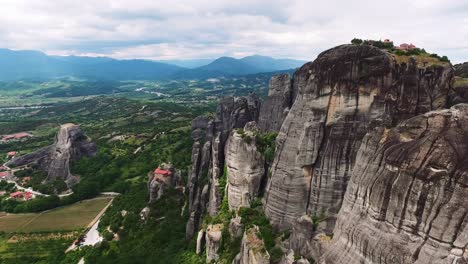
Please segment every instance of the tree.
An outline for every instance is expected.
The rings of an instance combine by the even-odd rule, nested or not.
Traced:
[[[359,45],[363,43],[363,40],[361,39],[355,38],[351,40],[351,43],[357,45]]]

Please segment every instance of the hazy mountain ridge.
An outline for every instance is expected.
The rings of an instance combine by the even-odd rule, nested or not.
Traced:
[[[51,79],[71,76],[76,77],[103,80],[134,80],[138,79],[145,80],[176,79],[194,79],[225,76],[233,76],[292,69],[302,65],[304,61],[285,59],[276,59],[269,57],[256,55],[238,59],[230,57],[220,57],[209,64],[210,60],[183,60],[173,61],[174,64],[139,59],[121,60],[105,57],[60,56],[50,56],[38,51],[16,51],[5,49],[0,49],[0,81],[10,81],[24,79]],[[174,65],[191,65],[207,63],[206,65],[190,69]]]

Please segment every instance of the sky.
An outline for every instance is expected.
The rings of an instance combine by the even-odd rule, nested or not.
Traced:
[[[279,58],[289,58],[312,60],[321,52],[337,45],[347,43],[354,37],[365,39],[390,39],[399,44],[403,42],[412,43],[429,51],[448,56],[455,63],[468,61],[468,0],[328,0],[324,1],[308,0],[173,0],[169,1],[153,0],[0,0],[0,48],[39,50],[48,54],[64,55],[107,56],[122,59],[138,58],[156,60],[215,58],[222,56],[241,57],[256,54],[266,55]]]

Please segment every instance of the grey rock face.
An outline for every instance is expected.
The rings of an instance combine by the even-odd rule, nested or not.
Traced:
[[[467,263],[467,259],[463,255],[467,251],[468,243],[468,105],[462,104],[453,107],[449,110],[434,111],[410,119],[391,129],[377,128],[365,137],[357,155],[355,166],[337,222],[331,247],[319,263],[448,263]]]
[[[197,117],[192,123],[192,136],[194,140],[192,151],[192,169],[188,179],[190,217],[187,224],[186,233],[186,238],[192,238],[199,225],[202,216],[206,211],[211,215],[215,215],[218,211],[222,199],[220,189],[219,181],[223,173],[225,158],[225,145],[232,130],[236,128],[243,128],[247,122],[253,121],[258,119],[260,107],[260,101],[258,97],[252,94],[246,97],[228,97],[221,100],[216,112],[216,116],[213,120],[206,117]]]
[[[466,63],[462,63],[454,65],[455,73],[456,75],[461,77],[468,78],[468,62],[464,62]]]
[[[243,234],[244,230],[244,226],[241,221],[241,217],[237,216],[239,217],[231,218],[229,228],[230,236],[234,238],[241,237]]]
[[[463,85],[465,86],[456,87],[455,86],[454,91],[450,96],[449,101],[449,105],[451,106],[462,103],[468,103],[468,85]]]
[[[294,94],[290,74],[280,74],[272,77],[269,83],[269,92],[268,96],[262,105],[258,122],[258,126],[261,132],[265,132],[274,131],[276,132],[280,130],[282,124],[284,119],[287,115],[294,101]]]
[[[222,224],[219,224],[215,225],[209,225],[206,230],[205,243],[206,241],[206,261],[207,263],[211,263],[213,261],[217,261],[219,258],[218,252],[221,244],[222,236],[223,225]]]
[[[293,79],[293,90],[298,92],[294,103],[284,121],[278,136],[275,158],[271,167],[272,176],[267,187],[265,212],[274,226],[281,229],[289,228],[296,219],[304,214],[325,213],[328,217],[324,229],[328,232],[332,232],[353,168],[357,151],[365,134],[375,127],[394,126],[399,122],[420,113],[445,107],[454,71],[451,66],[435,65],[419,69],[414,58],[407,63],[400,64],[388,53],[377,48],[365,45],[342,45],[324,52],[313,63],[308,63],[295,72]]]
[[[197,240],[196,249],[196,253],[197,255],[201,255],[203,248],[205,244],[205,234],[204,230],[200,230],[198,233]]]
[[[264,242],[261,238],[259,229],[257,226],[253,226],[253,227],[247,230],[244,234],[241,244],[241,249],[239,254],[236,259],[233,263],[240,264],[270,264],[270,254],[266,251],[265,247]]]
[[[291,235],[289,241],[289,248],[293,250],[296,253],[302,256],[309,257],[313,256],[312,247],[314,232],[314,228],[312,219],[308,216],[304,215],[297,220],[292,227]]]
[[[262,155],[257,149],[255,135],[256,129],[255,122],[247,123],[241,134],[235,130],[232,131],[226,145],[226,158],[227,184],[227,196],[230,210],[236,210],[241,207],[250,207],[251,202],[257,197],[260,185],[265,173],[265,169],[264,167],[265,161]]]
[[[13,165],[20,166],[32,163],[36,163],[44,170],[48,173],[46,180],[46,182],[51,182],[57,179],[61,179],[65,181],[68,186],[74,185],[78,182],[78,178],[74,176],[70,173],[69,165],[71,161],[75,161],[84,156],[94,156],[97,152],[96,144],[89,139],[78,126],[70,123],[61,126],[56,138],[55,142],[52,146],[44,148],[34,153],[23,156],[13,160],[8,164]]]

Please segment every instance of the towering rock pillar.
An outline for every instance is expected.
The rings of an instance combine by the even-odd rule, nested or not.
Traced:
[[[271,177],[267,190],[265,212],[272,224],[281,229],[289,228],[295,220],[305,214],[323,214],[327,217],[324,228],[328,232],[332,232],[353,168],[357,151],[365,134],[375,127],[390,127],[405,119],[424,112],[445,107],[453,75],[453,69],[447,62],[439,65],[421,66],[413,57],[406,62],[399,61],[393,55],[374,47],[366,45],[342,45],[323,52],[314,62],[308,63],[295,72],[293,79],[293,89],[297,94],[290,110],[281,127],[277,140],[276,156],[271,167]]]
[[[409,263],[424,264],[428,263],[461,264],[468,264],[468,104],[460,104],[448,110],[435,111],[409,119],[393,129],[377,128],[365,137],[358,153],[355,168],[337,221],[332,244],[320,263]]]

